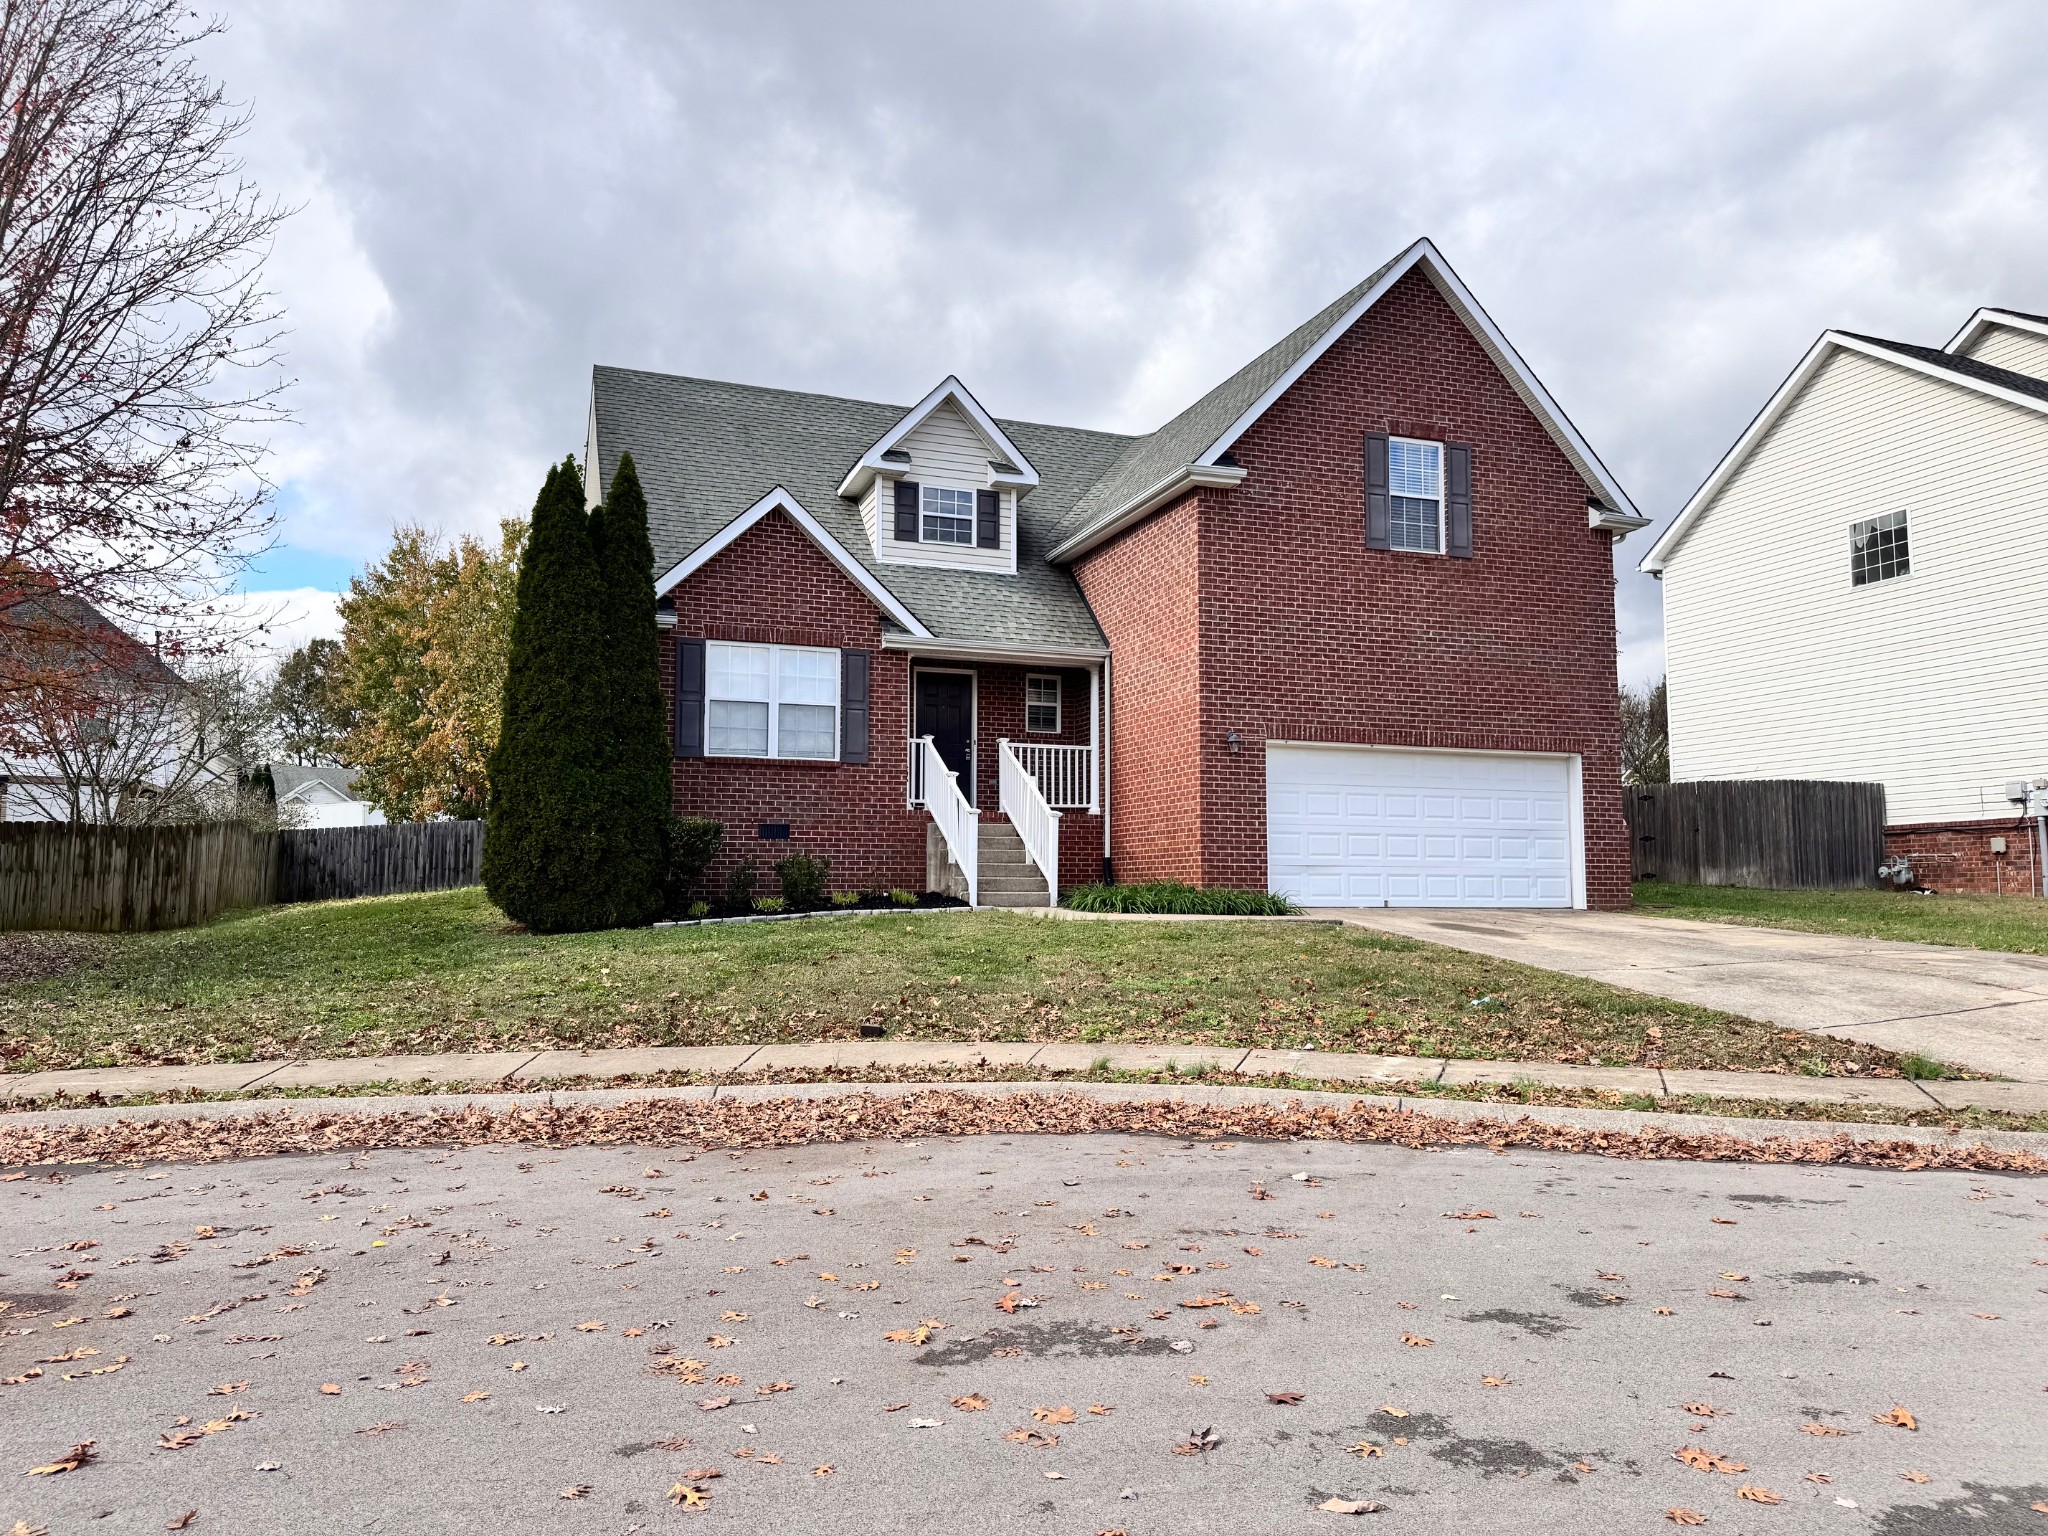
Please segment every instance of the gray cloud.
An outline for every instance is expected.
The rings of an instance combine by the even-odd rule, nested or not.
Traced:
[[[589,365],[599,361],[907,401],[955,371],[998,413],[1126,430],[1148,429],[1421,232],[1436,240],[1645,509],[1671,514],[1820,329],[1834,325],[1938,342],[1983,301],[2045,311],[2048,9],[2019,4],[1235,4],[390,4],[240,5],[207,63],[255,107],[251,171],[307,208],[281,243],[272,273],[294,319],[301,427],[279,441],[294,545],[355,558],[375,555],[395,520],[468,530],[525,508],[544,462],[579,447]],[[1657,592],[1632,566],[1648,543],[1637,535],[1619,558],[1626,673],[1659,668]]]

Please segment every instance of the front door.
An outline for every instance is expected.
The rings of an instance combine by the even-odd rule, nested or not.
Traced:
[[[975,801],[973,736],[974,722],[974,678],[966,673],[921,670],[916,674],[914,735],[931,736],[942,759],[958,776],[959,786],[971,805]]]

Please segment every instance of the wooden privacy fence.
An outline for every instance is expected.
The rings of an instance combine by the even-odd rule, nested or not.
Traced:
[[[479,884],[485,827],[482,821],[447,821],[347,828],[286,830],[278,834],[276,901],[297,902],[437,890]]]
[[[238,825],[203,825],[135,828],[32,823],[0,826],[0,929],[59,929],[110,932],[174,928],[203,923],[225,908],[268,904],[276,899],[277,867],[274,835]]]
[[[1697,781],[1624,789],[1623,804],[1631,835],[1635,877],[1680,883],[1777,888],[1843,889],[1874,886],[1884,854],[1885,800],[1883,784],[1810,780],[1763,780],[1755,781]]]
[[[270,832],[223,824],[138,828],[38,823],[0,824],[0,930],[55,929],[111,932],[167,929],[200,924],[228,908],[454,888],[479,883],[484,825],[473,821]]]

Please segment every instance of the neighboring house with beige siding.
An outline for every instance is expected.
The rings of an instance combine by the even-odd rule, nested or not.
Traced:
[[[1886,787],[1890,847],[1913,856],[1920,877],[1942,889],[2040,889],[2033,837],[2005,793],[2010,780],[2048,777],[2048,319],[1985,308],[1942,349],[1832,331],[1822,336],[1642,562],[1663,581],[1672,775],[1681,780],[1794,778],[1881,781]]]

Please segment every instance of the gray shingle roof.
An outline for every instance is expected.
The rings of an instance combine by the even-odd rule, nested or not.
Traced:
[[[2038,323],[2048,324],[2048,315],[2035,314],[1996,306],[1987,306],[1988,312],[1992,314],[2005,315]]]
[[[1385,273],[1407,254],[1404,250],[1153,433],[1133,440],[1104,477],[1078,500],[1057,531],[1056,545],[1086,532],[1174,472],[1193,463],[1344,316]]]
[[[1925,363],[1959,376],[1995,385],[2044,400],[2048,400],[2048,381],[1932,348],[1857,333],[1841,332],[1840,334]]]
[[[331,765],[305,765],[281,762],[270,764],[273,786],[281,799],[314,782],[318,782],[351,799],[360,799],[352,788],[360,770]]]
[[[908,411],[906,406],[602,366],[592,372],[598,483],[608,484],[623,453],[631,451],[646,493],[658,573],[681,561],[779,483],[937,637],[998,643],[1101,647],[1105,640],[1070,573],[1045,561],[1053,530],[1133,440],[1124,435],[1005,420],[998,424],[1037,469],[1042,483],[1020,505],[1018,567],[1015,576],[880,563],[854,504],[836,494],[842,479],[863,453]]]

